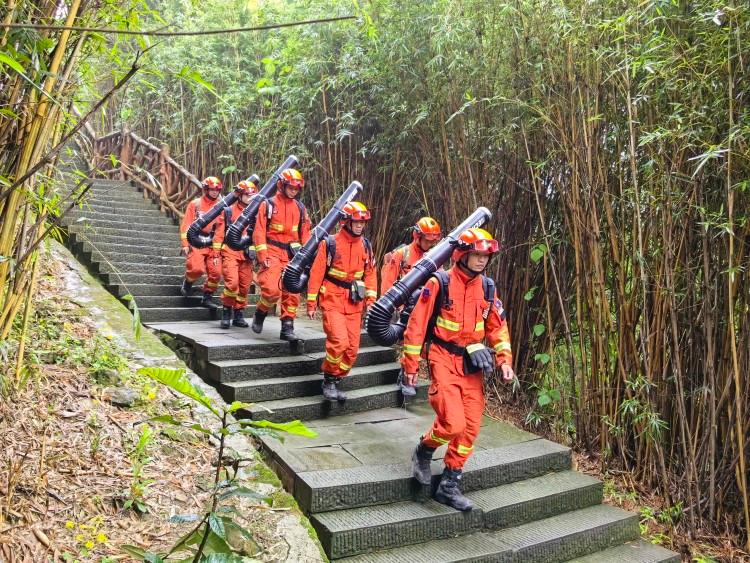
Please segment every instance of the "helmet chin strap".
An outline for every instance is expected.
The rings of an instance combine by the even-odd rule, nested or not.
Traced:
[[[486,265],[481,271],[477,272],[472,270],[468,267],[468,263],[465,255],[459,259],[458,264],[461,270],[472,278],[473,278],[483,273],[486,268]]]
[[[364,230],[359,234],[354,233],[352,229],[351,228],[351,221],[347,221],[344,226],[344,229],[351,235],[355,237],[360,237],[364,231]]]

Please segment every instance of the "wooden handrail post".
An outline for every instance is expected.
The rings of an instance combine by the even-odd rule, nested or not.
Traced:
[[[160,145],[159,160],[159,174],[161,187],[160,196],[160,205],[163,211],[165,209],[164,202],[172,192],[171,172],[169,164],[170,149],[168,144],[163,143]]]
[[[129,129],[124,126],[122,132],[122,146],[119,159],[120,163],[120,180],[127,180],[126,168],[130,165],[132,157],[132,141]]]

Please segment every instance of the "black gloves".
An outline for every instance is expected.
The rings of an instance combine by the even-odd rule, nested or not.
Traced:
[[[495,360],[493,351],[480,343],[472,344],[466,347],[466,352],[468,356],[468,367],[467,373],[474,373],[481,370],[485,375],[489,376],[494,372],[495,366]]]

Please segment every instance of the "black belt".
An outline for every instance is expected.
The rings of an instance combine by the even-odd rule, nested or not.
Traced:
[[[289,251],[290,249],[290,244],[284,243],[279,242],[271,239],[267,239],[267,243],[272,246],[283,249]]]
[[[325,279],[330,282],[339,287],[346,289],[350,289],[351,287],[351,282],[348,282],[334,278],[326,273],[325,278]]]
[[[444,340],[434,334],[429,337],[432,343],[436,344],[450,353],[456,356],[463,357],[465,352],[465,348]]]

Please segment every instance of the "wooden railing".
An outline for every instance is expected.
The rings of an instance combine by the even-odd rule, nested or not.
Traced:
[[[131,131],[122,130],[94,139],[93,144],[92,170],[99,175],[133,181],[144,190],[144,196],[153,199],[159,203],[162,211],[179,218],[184,215],[184,210],[190,200],[201,194],[201,183],[199,179],[171,158],[169,154],[169,148],[165,143],[158,147],[140,137]]]

